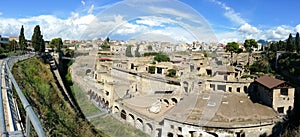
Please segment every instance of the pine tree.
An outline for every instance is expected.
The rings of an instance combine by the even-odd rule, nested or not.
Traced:
[[[300,43],[299,32],[297,32],[295,42],[295,46],[298,53],[300,52]]]
[[[34,51],[39,52],[41,53],[45,51],[45,43],[43,39],[43,35],[41,35],[41,33],[39,25],[36,25],[34,29],[34,32],[32,36],[31,43],[32,41],[32,47],[36,50]]]
[[[23,51],[27,46],[26,40],[24,35],[24,31],[23,24],[20,31],[19,40],[19,45],[21,50]]]

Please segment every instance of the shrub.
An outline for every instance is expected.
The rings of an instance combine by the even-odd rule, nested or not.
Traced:
[[[175,77],[176,75],[176,70],[174,69],[169,69],[168,71],[168,75],[167,76],[171,77]]]
[[[149,66],[148,73],[153,74],[155,73],[155,66]]]
[[[170,61],[170,58],[165,54],[161,52],[159,53],[156,55],[155,54],[154,60],[160,62],[166,62]]]

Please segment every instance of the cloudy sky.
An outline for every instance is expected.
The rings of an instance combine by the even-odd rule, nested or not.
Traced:
[[[6,0],[1,2],[0,9],[0,35],[9,36],[18,36],[20,31],[21,25],[24,25],[26,38],[30,39],[35,25],[39,25],[46,41],[56,37],[61,37],[64,39],[90,39],[110,37],[112,39],[128,40],[133,38],[140,40],[156,40],[178,42],[205,41],[206,42],[217,41],[221,42],[238,41],[242,42],[248,38],[271,40],[282,40],[287,38],[291,32],[294,36],[296,32],[300,32],[300,19],[297,11],[299,3],[295,0],[289,0],[285,1],[275,0],[271,1],[251,0],[236,1],[230,0],[151,0],[144,1],[140,0],[126,0],[122,1],[116,0],[94,0],[62,1],[56,0],[48,1],[20,0],[10,1]]]

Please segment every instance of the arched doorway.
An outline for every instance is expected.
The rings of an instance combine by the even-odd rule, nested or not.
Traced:
[[[172,104],[174,105],[178,103],[177,99],[175,98],[171,98]]]
[[[105,107],[109,107],[109,101],[106,101],[105,103]]]
[[[244,92],[247,93],[248,93],[248,87],[246,86],[244,86]]]
[[[173,137],[174,136],[173,133],[169,132],[168,131],[167,137]]]
[[[134,126],[134,118],[133,114],[129,114],[128,117],[127,121],[130,125]]]
[[[143,120],[139,118],[137,118],[136,123],[136,128],[139,129],[143,131]]]
[[[122,119],[126,120],[126,111],[124,110],[122,110],[120,115]]]
[[[114,106],[114,108],[113,112],[115,113],[119,113],[119,111],[120,111],[118,106]]]
[[[153,127],[152,126],[150,123],[146,123],[145,127],[145,131],[144,132],[150,135],[152,134]]]
[[[170,104],[168,100],[169,99],[163,99],[163,101],[166,105],[168,108]]]

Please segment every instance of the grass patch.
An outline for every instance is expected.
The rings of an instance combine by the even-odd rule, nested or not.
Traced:
[[[97,114],[102,112],[97,108],[97,107],[92,104],[90,100],[88,100],[88,99],[85,92],[84,92],[75,84],[74,83],[72,87],[71,85],[71,89],[74,96],[78,103],[78,104],[82,111],[84,115],[88,117],[89,116],[90,116]]]
[[[91,122],[95,127],[98,130],[112,137],[118,137],[122,136],[127,137],[147,137],[148,135],[137,129],[136,129],[129,125],[123,123],[109,115],[105,115],[105,116],[95,118],[91,120]],[[93,105],[86,95],[86,92],[82,91],[76,84],[73,84],[72,88],[71,86],[72,92],[80,107],[85,116],[91,116],[97,114],[101,112],[97,107]]]
[[[131,126],[127,124],[125,124],[117,120],[111,116],[109,115],[105,115],[107,116],[100,117],[92,120],[91,122],[95,127],[95,128],[100,130],[109,135],[113,137],[118,137],[122,136],[131,137],[148,137],[148,135],[147,135],[141,131],[137,129],[136,129]]]
[[[73,108],[71,106],[65,99],[58,87],[57,82],[54,78],[50,70],[50,66],[37,58],[32,58],[27,60],[16,63],[13,68],[12,72],[18,84],[34,110],[40,119],[42,125],[47,136],[70,136],[74,137],[91,136],[106,136],[98,131],[97,133],[94,128],[89,122],[84,119],[80,118]],[[23,124],[25,121],[25,116],[24,109],[21,113]],[[33,131],[31,136],[37,136]],[[17,99],[19,105],[21,100]],[[18,108],[23,108],[20,104]]]

